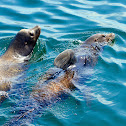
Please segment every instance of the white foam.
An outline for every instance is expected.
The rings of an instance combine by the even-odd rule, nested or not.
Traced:
[[[4,91],[0,91],[0,97],[3,96],[8,97],[8,93]]]

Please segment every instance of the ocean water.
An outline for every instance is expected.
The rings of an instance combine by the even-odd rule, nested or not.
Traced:
[[[0,55],[2,55],[6,50],[10,42],[14,36],[20,29],[25,28],[31,28],[37,25],[39,25],[42,29],[40,37],[34,49],[31,59],[28,64],[29,68],[28,69],[20,80],[9,92],[9,98],[4,101],[0,106],[0,125],[5,125],[9,121],[13,120],[22,108],[25,107],[26,102],[30,102],[29,95],[41,76],[50,68],[53,67],[53,61],[58,54],[66,49],[72,49],[78,47],[81,43],[83,41],[90,36],[96,33],[108,33],[113,32],[116,36],[114,44],[105,47],[103,52],[99,56],[98,61],[94,69],[87,71],[91,73],[91,76],[84,81],[84,82],[80,87],[80,91],[73,91],[69,97],[59,102],[44,109],[27,125],[32,126],[101,126],[126,126],[126,120],[126,78],[125,74],[126,68],[126,21],[126,1],[124,0],[121,1],[117,0],[19,0],[0,0]],[[32,111],[30,114],[32,115]]]

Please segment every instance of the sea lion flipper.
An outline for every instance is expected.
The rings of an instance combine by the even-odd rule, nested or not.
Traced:
[[[75,55],[73,50],[72,49],[68,49],[64,51],[57,56],[54,61],[54,65],[65,70],[71,65],[75,63],[76,61]]]

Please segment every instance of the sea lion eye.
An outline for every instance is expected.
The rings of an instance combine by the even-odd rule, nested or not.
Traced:
[[[105,35],[102,35],[102,37],[105,37]]]

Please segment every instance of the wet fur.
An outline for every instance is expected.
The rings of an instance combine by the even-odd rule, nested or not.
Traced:
[[[105,44],[101,44],[104,42],[108,43],[108,42],[113,40],[115,37],[116,36],[112,33],[107,35],[106,36],[102,34],[97,34],[90,37],[78,48],[74,50],[69,49],[64,51],[57,56],[54,61],[54,65],[59,68],[63,69],[63,73],[61,72],[57,75],[54,68],[54,71],[50,74],[51,73],[47,72],[42,79],[35,88],[34,92],[32,93],[34,98],[38,101],[41,102],[45,102],[50,101],[55,98],[62,95],[64,93],[69,92],[69,90],[75,89],[75,85],[72,82],[75,73],[78,74],[76,70],[77,69],[72,69],[71,66],[76,65],[77,68],[80,67],[90,66],[91,67],[95,65],[96,64],[99,53],[102,49]],[[100,47],[98,44],[96,43],[100,43]],[[77,53],[80,51],[82,53]]]
[[[6,91],[10,90],[11,87],[14,82],[15,84],[16,79],[14,78],[18,76],[24,71],[25,60],[28,60],[30,57],[31,52],[32,52],[38,38],[40,34],[40,28],[41,27],[37,26],[31,29],[24,29],[18,32],[16,36],[14,37],[9,46],[7,50],[0,58],[0,102],[2,102],[7,96],[7,95]],[[30,32],[34,32],[34,36],[33,34],[32,37]]]

